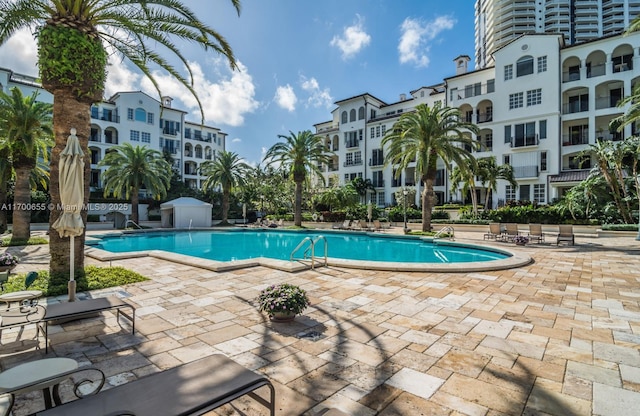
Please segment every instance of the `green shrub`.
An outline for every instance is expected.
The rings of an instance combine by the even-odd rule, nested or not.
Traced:
[[[5,246],[18,246],[37,245],[48,244],[49,242],[48,238],[44,237],[40,237],[34,236],[36,237],[31,237],[27,240],[13,240],[9,237],[2,238],[0,245]]]
[[[631,231],[635,232],[638,231],[638,225],[636,224],[603,224],[602,226],[602,230],[613,231]]]

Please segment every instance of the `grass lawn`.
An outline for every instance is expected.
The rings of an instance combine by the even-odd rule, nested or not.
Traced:
[[[77,278],[77,292],[107,288],[145,281],[149,279],[137,273],[121,267],[107,267],[85,266],[85,276]],[[29,290],[41,290],[44,296],[54,296],[63,295],[68,293],[68,277],[64,276],[57,276],[50,278],[49,273],[46,269],[45,271],[38,271],[39,276],[35,282],[29,287]],[[25,281],[26,273],[21,273],[9,278],[9,281],[4,284],[4,293],[19,291],[25,289]]]

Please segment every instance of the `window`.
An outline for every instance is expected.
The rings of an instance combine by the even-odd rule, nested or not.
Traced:
[[[147,122],[147,117],[146,112],[143,108],[136,108],[135,111],[135,121]]]
[[[539,135],[540,139],[546,139],[547,137],[547,121],[545,120],[540,120],[539,123]]]
[[[372,109],[370,111],[370,117],[371,119],[375,119],[376,117],[376,110]]]
[[[542,99],[541,98],[541,89],[534,89],[536,90],[531,90],[527,91],[527,106],[530,106],[537,105],[541,104]]]
[[[504,129],[504,143],[510,143],[511,141],[511,125],[506,125]]]
[[[371,127],[370,130],[370,138],[374,138],[375,136],[375,127]]]
[[[362,163],[362,156],[361,151],[358,151],[354,152],[354,164],[357,165],[361,165]]]
[[[519,77],[531,74],[533,73],[533,57],[529,56],[526,56],[519,59],[516,63],[516,76]]]
[[[458,94],[458,89],[456,88],[452,88],[450,91],[450,101],[454,101],[456,99],[460,99],[463,98],[459,95]]]
[[[547,71],[547,56],[542,56],[537,58],[537,71],[538,73]]]
[[[372,157],[370,165],[373,166],[380,166],[384,164],[383,151],[382,149],[373,149],[372,152]]]
[[[376,126],[376,136],[374,137],[380,137],[381,128],[380,126]]]
[[[517,124],[515,126],[515,135],[514,142],[512,142],[512,146],[514,147],[531,146],[537,144],[535,130],[535,122],[527,122],[529,123]]]
[[[127,111],[127,120],[133,120],[134,118],[134,110],[132,108],[128,108]]]
[[[533,187],[533,198],[534,202],[541,203],[545,203],[546,201],[546,197],[545,193],[546,189],[545,184],[534,184]]]
[[[434,186],[444,186],[445,184],[445,177],[446,171],[443,169],[438,169],[436,172],[436,178],[435,176]]]
[[[141,141],[144,143],[150,143],[151,136],[150,133],[146,132],[142,132],[141,135]]]
[[[352,122],[356,121],[356,110],[354,109],[353,108],[350,112],[350,114],[349,121]]]
[[[147,113],[147,123],[153,125],[154,123],[154,113]]]
[[[514,187],[511,185],[506,185],[505,190],[505,198],[507,201],[511,201],[516,199],[515,187]]]
[[[358,134],[359,140],[363,140],[363,135],[364,131],[363,129],[359,129],[358,132]]]
[[[383,137],[386,133],[386,125],[382,125],[381,128],[381,134]]]
[[[140,133],[139,131],[131,130],[130,133],[130,141],[140,141]]]
[[[341,121],[343,124],[347,123],[347,112],[345,111],[344,110],[341,114]]]
[[[96,106],[92,106],[91,109],[91,118],[97,119],[98,117],[99,119],[99,108]]]
[[[185,128],[184,135],[185,138],[187,139],[191,139],[191,129],[189,128]]]
[[[365,111],[364,107],[360,107],[358,111],[358,118],[359,120],[363,120],[365,117]]]
[[[344,177],[345,183],[348,183],[349,179],[349,174],[344,174]]]
[[[540,154],[540,171],[547,171],[548,165],[547,161],[548,159],[547,155],[547,151],[542,151]]]
[[[509,109],[512,109],[519,108],[523,107],[523,94],[521,91],[520,93],[516,93],[512,94],[509,95]]]
[[[487,81],[487,93],[491,93],[495,92],[495,79],[491,79]]]
[[[589,156],[569,156],[569,169],[573,170],[584,169],[590,169],[591,167],[591,161]]]
[[[379,192],[377,192],[377,205],[384,206],[386,205],[385,196],[384,190]]]
[[[504,79],[505,81],[510,80],[513,78],[513,65],[511,64],[507,65],[505,65],[504,70]]]
[[[353,153],[346,153],[346,160],[345,165],[348,166],[352,166],[353,164]]]
[[[378,171],[373,172],[372,186],[376,187],[384,187],[383,172],[382,170]]]

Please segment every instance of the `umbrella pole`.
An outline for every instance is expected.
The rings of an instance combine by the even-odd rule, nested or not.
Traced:
[[[68,283],[68,287],[69,301],[71,302],[75,301],[76,287],[76,283],[74,274],[75,252],[75,246],[74,241],[75,237],[72,235],[70,238],[70,279]]]

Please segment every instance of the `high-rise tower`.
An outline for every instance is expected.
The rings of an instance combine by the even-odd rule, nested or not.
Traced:
[[[640,12],[640,1],[636,0],[476,0],[475,9],[475,56],[476,68],[483,68],[493,63],[492,52],[524,33],[562,33],[565,38],[565,44],[571,45],[600,38],[606,36],[621,33]]]

